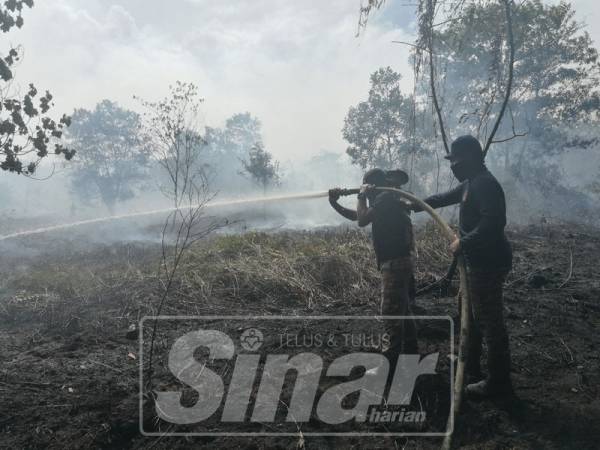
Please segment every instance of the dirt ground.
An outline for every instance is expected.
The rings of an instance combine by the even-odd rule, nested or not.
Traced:
[[[241,448],[439,448],[440,438],[381,438],[149,437],[140,435],[138,420],[138,334],[129,332],[142,316],[155,314],[160,287],[156,274],[160,256],[159,244],[146,241],[105,244],[87,237],[84,231],[31,237],[2,246],[0,298],[0,447],[5,448]],[[514,269],[505,286],[505,309],[513,356],[513,378],[519,402],[467,402],[456,426],[455,445],[460,448],[573,449],[600,449],[600,266],[600,230],[565,224],[542,224],[509,230],[515,253]],[[162,314],[229,315],[376,315],[380,286],[368,236],[352,228],[303,232],[251,233],[214,237],[196,246],[184,264]],[[427,225],[418,232],[417,303],[426,315],[456,315],[455,297],[441,297],[433,284],[444,272],[448,262],[445,246]],[[432,336],[421,334],[422,346]]]

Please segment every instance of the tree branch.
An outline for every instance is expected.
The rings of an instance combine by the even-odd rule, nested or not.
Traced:
[[[501,143],[509,141],[514,139],[518,137],[524,137],[528,135],[528,132],[523,132],[525,133],[516,133],[511,136],[507,138],[497,140],[493,140],[492,143]]]
[[[397,44],[401,44],[405,45],[410,46],[418,50],[429,53],[429,50],[430,49],[421,47],[413,43],[402,41],[397,41],[395,40],[390,42]]]
[[[530,130],[521,133],[517,133],[515,127],[514,115],[513,114],[512,109],[509,104],[508,108],[509,110],[512,123],[512,136],[511,136],[507,138],[497,140],[493,140],[492,143],[499,143],[506,142],[518,137],[523,137],[528,135],[530,131]]]
[[[499,127],[510,99],[512,88],[514,72],[514,58],[515,51],[513,31],[511,7],[511,0],[503,0],[505,5],[506,22],[508,43],[509,45],[509,71],[505,97],[500,111],[483,151],[484,159],[487,154],[491,145],[494,141],[494,137]]]
[[[441,109],[439,105],[435,84],[435,71],[434,62],[433,39],[434,1],[432,0],[427,0],[427,17],[429,26],[428,39],[428,45],[430,77],[430,87],[434,106],[438,119],[444,147],[446,154],[450,153],[444,124]]]

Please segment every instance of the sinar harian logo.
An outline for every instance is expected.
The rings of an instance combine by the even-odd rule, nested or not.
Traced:
[[[271,423],[275,421],[287,373],[293,370],[297,374],[285,421],[297,423],[310,421],[313,409],[321,422],[332,425],[344,423],[350,420],[363,423],[371,417],[379,417],[370,412],[373,406],[410,405],[417,377],[428,374],[434,375],[440,353],[432,353],[422,358],[419,354],[400,355],[391,374],[389,360],[381,353],[358,352],[343,354],[327,365],[320,355],[307,351],[291,355],[278,353],[262,355],[257,353],[235,354],[234,341],[226,334],[217,330],[198,330],[186,334],[175,341],[168,358],[168,365],[172,374],[182,382],[196,391],[198,399],[193,406],[183,406],[182,393],[178,391],[157,391],[156,412],[161,419],[175,424],[194,424],[209,419],[220,409],[225,398],[220,418],[221,422],[238,422]],[[234,360],[232,377],[225,396],[226,387],[221,374],[198,361],[193,354],[200,348],[209,349],[208,361]],[[362,377],[330,386],[317,397],[319,383],[323,375],[330,377],[348,377],[357,366],[366,369]],[[240,345],[254,349],[262,346],[262,334],[259,330],[252,328],[243,332]],[[350,409],[343,404],[345,398],[358,393],[358,399]],[[388,386],[388,376],[392,374],[393,382]],[[260,380],[255,392],[254,380]]]
[[[140,432],[147,436],[263,436],[281,435],[295,436],[300,432],[305,436],[348,435],[357,436],[446,436],[452,429],[454,366],[451,359],[439,355],[454,355],[454,332],[452,319],[448,317],[418,316],[419,326],[437,333],[428,341],[423,353],[404,354],[404,348],[390,338],[390,330],[406,326],[406,320],[415,321],[415,316],[246,316],[164,316],[143,318],[140,323]],[[144,322],[152,319],[170,322],[161,340],[165,344],[154,348],[158,370],[151,372],[144,370],[147,351],[152,341],[144,341]]]
[[[263,333],[259,330],[255,328],[247,328],[242,334],[240,338],[240,343],[243,349],[247,351],[256,351],[262,346],[264,339]]]

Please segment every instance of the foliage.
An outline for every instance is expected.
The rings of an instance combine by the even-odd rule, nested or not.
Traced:
[[[63,146],[59,141],[63,134],[64,129],[70,125],[70,118],[64,114],[57,122],[47,115],[52,106],[52,95],[47,91],[43,94],[38,95],[38,89],[31,83],[24,95],[17,94],[13,86],[14,80],[13,68],[22,56],[22,49],[18,47],[9,49],[7,56],[0,57],[0,147],[1,151],[0,162],[0,169],[20,174],[30,175],[34,173],[41,160],[49,155],[52,144],[54,154],[63,156],[69,161],[76,152]],[[2,33],[6,33],[14,27],[21,28],[24,24],[22,13],[25,7],[33,8],[33,0],[6,0],[0,7],[0,29]]]
[[[223,128],[206,127],[204,136],[208,149],[207,163],[210,167],[210,171],[219,174],[213,180],[214,186],[221,191],[232,191],[242,189],[240,174],[243,169],[242,161],[255,144],[262,144],[261,122],[248,112],[235,114],[227,119]]]
[[[205,139],[210,148],[211,153],[217,154],[228,157],[238,159],[247,154],[250,148],[256,144],[262,143],[261,128],[261,124],[259,120],[251,115],[249,112],[235,114],[226,120],[224,128],[220,128],[206,127]]]
[[[367,26],[368,19],[370,14],[373,9],[378,9],[382,7],[386,0],[367,0],[365,5],[361,4],[360,9],[360,13],[358,25],[357,36],[358,36],[361,30]]]
[[[224,132],[226,148],[228,148],[230,152],[239,157],[243,156],[252,145],[262,144],[261,128],[261,124],[259,120],[251,115],[249,112],[235,114],[226,120]]]
[[[132,197],[136,188],[141,187],[145,180],[146,170],[150,161],[150,153],[148,145],[140,135],[141,119],[137,113],[127,110],[108,100],[103,100],[91,111],[83,109],[76,110],[72,116],[73,122],[68,134],[73,144],[78,150],[76,161],[77,169],[72,176],[73,188],[78,195],[89,198],[99,195],[105,205],[112,212],[116,203]]]
[[[525,131],[540,145],[545,154],[560,152],[571,147],[595,144],[597,140],[565,133],[567,126],[573,127],[598,121],[597,112],[600,105],[600,96],[597,87],[600,80],[600,67],[597,52],[588,33],[581,30],[581,24],[574,20],[574,11],[570,4],[547,5],[537,0],[523,3],[514,9],[513,22],[516,59],[512,98],[510,102],[511,121],[506,121],[499,139],[512,137],[514,129]],[[503,21],[503,7],[496,2],[468,3],[460,16],[435,37],[441,42],[437,49],[441,57],[451,62],[446,65],[446,84],[452,87],[453,96],[448,103],[453,106],[454,115],[460,118],[460,123],[470,127],[477,135],[486,136],[485,119],[497,113],[497,109],[490,106],[500,95],[506,70],[506,56],[503,51],[504,34]]]
[[[415,135],[410,133],[413,128],[413,109],[412,98],[403,96],[401,92],[399,82],[402,76],[394,71],[389,67],[377,69],[371,76],[371,86],[368,99],[349,109],[342,132],[344,138],[350,144],[346,151],[351,158],[353,163],[358,165],[362,168],[372,167],[391,168],[406,162],[411,155],[423,151],[421,143],[415,139]]]
[[[271,154],[265,150],[262,143],[257,143],[250,149],[247,160],[242,160],[243,169],[242,173],[247,175],[257,184],[262,187],[264,192],[270,186],[278,183],[280,178],[279,165],[278,161],[274,160]]]
[[[515,3],[509,0],[447,2],[432,0],[419,0],[416,7],[418,21],[417,38],[412,47],[411,61],[415,72],[416,120],[423,124],[414,128],[423,143],[431,142],[439,148],[438,135],[442,121],[453,136],[470,133],[477,136],[484,145],[488,140],[496,144],[488,156],[488,163],[502,170],[501,174],[538,189],[551,185],[556,187],[560,184],[561,171],[557,169],[558,157],[575,148],[590,149],[600,144],[596,131],[598,126],[600,101],[600,66],[598,54],[589,35],[575,19],[573,7],[568,3],[546,4],[539,0]],[[509,81],[511,47],[515,57],[510,98],[503,109]],[[377,157],[377,147],[365,139],[361,143],[370,158]],[[431,115],[436,96],[442,113],[432,122]],[[496,123],[504,111],[504,116],[494,137],[490,139]],[[371,8],[379,7],[378,1],[370,2]],[[533,173],[540,174],[541,178],[532,177]]]

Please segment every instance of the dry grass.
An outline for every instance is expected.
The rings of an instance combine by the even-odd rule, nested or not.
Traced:
[[[379,279],[369,234],[359,229],[334,229],[308,232],[249,233],[217,236],[195,245],[182,264],[164,314],[230,313],[232,309],[245,310],[260,305],[262,313],[272,313],[264,308],[318,311],[338,302],[351,306],[377,303],[379,296]],[[10,323],[39,320],[47,329],[66,330],[74,320],[98,328],[115,327],[114,318],[120,327],[135,322],[141,317],[153,314],[159,283],[155,273],[160,260],[159,246],[146,244],[110,245],[102,246],[78,253],[69,250],[69,245],[63,255],[53,255],[53,259],[39,258],[24,271],[5,270],[0,307],[0,319]],[[443,273],[449,261],[445,244],[428,224],[417,233],[417,277],[426,283]]]

